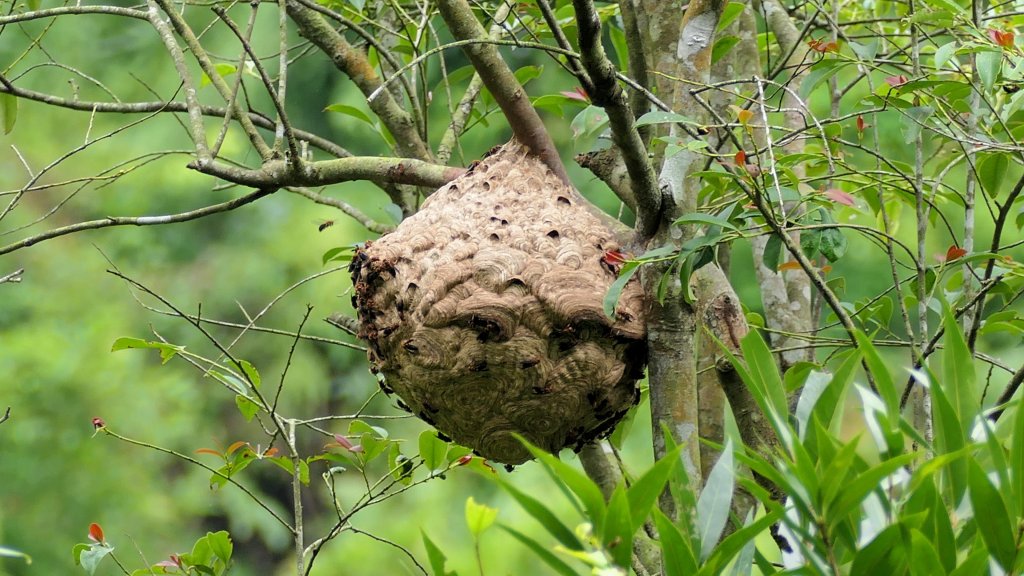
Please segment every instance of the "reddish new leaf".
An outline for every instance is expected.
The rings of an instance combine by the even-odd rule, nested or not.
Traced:
[[[91,421],[94,428],[95,429],[105,428],[105,422],[102,418],[98,417],[94,417]]]
[[[333,436],[337,444],[342,447],[351,452],[357,453],[363,451],[364,447],[360,445],[355,445],[344,436],[339,434],[334,434]]]
[[[748,109],[741,109],[737,114],[738,120],[744,125],[748,124],[748,122],[752,119],[753,115],[752,111]]]
[[[832,266],[827,264],[820,269],[823,274],[827,274],[832,271]]]
[[[831,188],[824,191],[825,196],[834,202],[849,206],[855,206],[855,198],[850,194],[838,189]]]
[[[1000,47],[1008,49],[1013,47],[1015,43],[1015,34],[1012,32],[993,29],[989,29],[987,32],[990,39],[992,39]]]
[[[464,466],[468,464],[473,460],[473,456],[469,454],[463,456],[458,459],[456,465],[459,466]]]
[[[746,165],[746,156],[745,151],[740,150],[735,153],[734,160],[737,167]]]
[[[903,75],[897,75],[885,78],[885,82],[891,86],[891,87],[896,88],[905,84],[909,81],[907,77]]]
[[[866,127],[865,121],[864,120],[862,116],[858,115],[856,121],[857,130],[859,133],[863,133]]]
[[[104,534],[102,529],[100,525],[96,523],[91,523],[89,527],[88,535],[89,539],[100,544],[105,542]]]
[[[269,447],[263,454],[262,458],[263,457],[269,458],[274,456],[278,454],[279,450],[275,447]]]
[[[576,87],[573,91],[561,91],[560,93],[567,98],[584,102],[589,103],[590,101],[589,95],[587,94],[585,90],[580,87]]]
[[[628,259],[628,255],[620,251],[614,250],[606,250],[602,257],[602,262],[607,265],[621,265]]]
[[[800,264],[796,261],[790,260],[779,265],[778,269],[779,271],[796,270],[800,270],[801,268]]]
[[[949,261],[957,259],[967,254],[967,251],[962,248],[952,245],[947,251],[945,257],[946,261]]]
[[[205,448],[201,448],[194,451],[197,454],[207,454],[216,456],[223,457],[223,454],[213,449]]]
[[[230,455],[237,450],[242,447],[247,445],[247,443],[243,441],[236,441],[229,446],[226,451],[226,455]]]

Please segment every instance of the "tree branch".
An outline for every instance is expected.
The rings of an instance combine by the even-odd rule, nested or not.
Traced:
[[[614,66],[608,59],[601,44],[601,28],[599,18],[591,0],[573,0],[579,33],[580,50],[583,62],[594,85],[594,92],[590,94],[593,103],[604,108],[608,116],[613,142],[620,151],[631,181],[633,196],[635,200],[637,220],[636,228],[641,241],[645,241],[655,233],[660,222],[661,194],[655,173],[650,161],[646,147],[635,125],[635,119],[626,94],[617,81]]]
[[[393,99],[390,92],[376,90],[382,85],[379,76],[364,54],[351,45],[343,36],[336,31],[318,14],[293,0],[287,0],[287,11],[299,28],[300,33],[328,55],[337,68],[347,75],[367,98],[368,106],[380,119],[395,139],[397,151],[403,156],[426,161],[432,160],[432,155],[418,133],[414,121],[408,112]]]
[[[135,226],[160,225],[193,220],[217,213],[230,211],[255,201],[276,191],[274,188],[256,190],[246,195],[229,201],[186,212],[160,216],[128,217],[108,217],[103,219],[81,222],[47,231],[0,248],[0,256],[24,248],[29,247],[42,241],[86,230],[117,226]]]
[[[477,42],[463,46],[463,50],[508,120],[516,139],[525,145],[567,184],[571,184],[554,143],[524,90],[493,44]],[[487,34],[474,15],[466,0],[439,0],[438,7],[452,34],[458,40],[487,40]]]
[[[315,187],[357,180],[369,180],[438,188],[465,173],[464,168],[443,166],[408,158],[380,157],[351,157],[311,162],[300,162],[297,169],[293,169],[285,162],[281,160],[267,162],[259,169],[242,168],[219,162],[213,162],[202,167],[193,162],[189,167],[207,175],[215,176],[234,183],[256,188],[295,186]]]

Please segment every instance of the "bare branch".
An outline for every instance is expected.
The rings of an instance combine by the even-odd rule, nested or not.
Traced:
[[[86,230],[117,226],[136,226],[159,225],[193,220],[217,213],[230,211],[255,201],[276,191],[274,188],[256,190],[246,195],[229,201],[186,212],[159,216],[125,217],[109,217],[102,219],[76,223],[47,231],[0,248],[0,256],[24,248],[29,247],[42,241]]]
[[[20,283],[22,280],[22,276],[24,272],[23,268],[14,271],[4,276],[0,277],[0,284],[7,283]]]
[[[463,50],[508,120],[516,139],[525,145],[567,184],[571,184],[554,143],[524,90],[494,45],[490,43],[475,42],[464,46]],[[438,7],[452,34],[458,40],[487,40],[487,34],[475,16],[466,0],[439,0]]]
[[[394,230],[394,226],[377,222],[365,214],[357,208],[343,201],[320,194],[307,188],[297,187],[287,187],[288,191],[292,192],[307,198],[319,204],[330,206],[338,209],[358,222],[366,229],[379,234],[385,234]]]

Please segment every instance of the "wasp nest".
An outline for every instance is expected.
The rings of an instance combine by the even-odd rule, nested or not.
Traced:
[[[638,397],[636,381],[642,377],[646,354],[642,291],[636,282],[630,282],[620,296],[613,319],[603,313],[603,299],[617,275],[617,259],[607,254],[619,250],[614,221],[595,214],[582,196],[566,185],[523,146],[513,140],[431,196],[418,213],[408,218],[394,231],[358,250],[351,268],[361,335],[368,343],[372,371],[383,375],[382,388],[399,396],[410,410],[458,443],[471,447],[483,457],[512,465],[528,460],[529,454],[513,436],[515,432],[552,453],[568,445],[576,448],[609,432]]]

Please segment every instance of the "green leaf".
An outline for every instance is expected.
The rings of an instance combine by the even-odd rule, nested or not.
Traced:
[[[782,241],[774,234],[769,237],[766,243],[763,255],[763,265],[774,271],[778,269],[782,252]]]
[[[881,532],[866,546],[857,553],[854,559],[850,574],[884,574],[889,575],[902,574],[906,571],[908,562],[906,544],[901,533],[904,528],[903,524],[894,524],[889,526]]]
[[[335,261],[350,261],[352,258],[353,247],[336,247],[325,252],[322,257],[322,265],[326,265],[328,262]]]
[[[906,144],[913,144],[921,133],[924,125],[926,125],[927,121],[934,113],[934,108],[930,106],[916,106],[905,109],[906,116],[901,117],[904,127],[904,140]]]
[[[337,103],[327,106],[324,111],[340,113],[357,119],[367,124],[375,129],[377,128],[370,116],[358,108],[349,105]]]
[[[713,64],[717,62],[723,57],[727,55],[739,42],[740,38],[734,35],[724,35],[717,38],[713,46],[711,60]]]
[[[531,80],[539,77],[543,71],[543,66],[528,65],[520,68],[515,71],[514,75],[521,86],[524,86]]]
[[[183,346],[178,346],[161,342],[147,341],[137,338],[121,337],[114,342],[111,349],[112,352],[128,349],[154,349],[159,350],[161,359],[164,365],[180,351],[185,349]]]
[[[700,559],[704,560],[708,558],[720,538],[729,516],[735,481],[732,441],[728,438],[722,452],[712,469],[697,502],[697,516],[698,532],[701,545]]]
[[[943,387],[931,384],[930,389],[932,400],[932,415],[934,438],[934,446],[936,455],[955,453],[964,448],[966,444],[966,436],[962,425]],[[950,491],[950,500],[958,503],[966,491],[967,485],[967,475],[966,464],[959,459],[952,461],[946,470],[944,486]],[[928,379],[926,375],[919,372],[912,372],[912,377],[916,379],[919,385],[927,385]]]
[[[968,482],[971,505],[975,513],[974,521],[991,555],[1007,573],[1012,572],[1016,553],[1016,545],[1013,531],[1005,502],[1001,496],[999,491],[990,481],[977,462],[972,459],[968,461]]]
[[[711,226],[718,226],[729,230],[738,231],[739,229],[727,219],[720,216],[697,212],[685,214],[674,221],[674,225],[695,224],[705,224]]]
[[[0,93],[0,118],[2,118],[4,134],[9,134],[13,129],[17,120],[18,110],[18,98],[11,94],[7,93]]]
[[[521,441],[533,455],[537,459],[544,465],[545,470],[556,483],[564,484],[578,497],[584,508],[587,516],[594,527],[594,531],[599,533],[603,528],[604,517],[606,509],[605,501],[600,489],[595,482],[578,470],[559,460],[549,453],[531,444],[520,437]]]
[[[446,558],[442,551],[436,546],[426,533],[421,530],[421,534],[431,568],[434,576],[449,576],[451,573],[445,571]]]
[[[562,576],[577,576],[577,573],[567,564],[550,551],[528,536],[510,527],[503,525],[498,525],[503,529],[530,549],[536,555],[557,573]]]
[[[624,263],[619,276],[612,284],[609,288],[603,300],[603,305],[604,313],[609,317],[614,317],[614,311],[623,290],[627,284],[639,268],[639,262],[630,260]]]
[[[235,398],[236,407],[243,416],[247,422],[251,421],[254,416],[259,412],[259,405],[244,395],[238,394]]]
[[[940,384],[949,396],[959,421],[968,429],[981,408],[980,400],[976,394],[975,385],[976,377],[973,358],[965,340],[964,335],[949,304],[943,302],[943,315],[945,332],[943,339],[944,345],[941,359],[943,380]]]
[[[697,126],[702,126],[686,116],[674,113],[661,111],[652,111],[643,115],[636,121],[635,126],[639,127],[647,125],[671,123],[676,123]]]
[[[20,558],[24,560],[26,564],[31,564],[32,560],[29,555],[9,547],[4,546],[0,546],[0,557],[15,558]]]
[[[836,59],[823,59],[812,66],[801,84],[800,91],[801,98],[806,99],[815,88],[835,75],[850,62]]]
[[[976,65],[978,74],[986,90],[991,90],[998,78],[1001,68],[1003,55],[1001,51],[993,51],[986,50],[976,53]]]
[[[205,537],[214,555],[226,565],[229,564],[233,550],[233,544],[228,531],[219,531],[212,533],[208,533]]]
[[[474,538],[478,538],[480,534],[492,525],[496,518],[498,512],[497,508],[493,508],[476,502],[471,495],[466,502],[466,506],[465,513],[467,525]]]
[[[260,387],[261,379],[257,369],[252,364],[245,360],[241,360],[238,362],[250,385],[257,389]]]
[[[586,108],[576,115],[570,124],[573,138],[578,142],[577,148],[585,148],[590,146],[590,141],[600,135],[608,125],[608,116],[604,109],[596,106],[591,105]]]
[[[876,388],[886,407],[886,414],[892,422],[899,416],[899,394],[886,363],[882,358],[868,336],[857,329],[855,336],[858,347],[863,353],[865,362],[873,377]]]
[[[742,13],[746,6],[746,3],[733,1],[728,3],[723,10],[718,22],[716,30],[718,31],[722,31],[735,21]]]
[[[653,512],[655,524],[660,538],[660,545],[663,556],[663,563],[665,570],[665,576],[691,576],[697,572],[697,562],[688,540],[674,523],[665,516],[657,507]]]
[[[535,519],[553,536],[565,547],[572,550],[582,550],[583,546],[573,532],[563,523],[554,514],[545,504],[520,490],[512,484],[501,479],[495,479],[517,502],[521,507]]]
[[[725,538],[713,551],[700,572],[701,576],[716,576],[720,574],[736,555],[759,535],[779,521],[783,513],[779,510],[767,514],[748,525],[734,532]]]
[[[635,531],[632,527],[631,514],[629,503],[623,484],[619,484],[615,489],[609,501],[605,521],[603,543],[610,552],[613,560],[619,567],[629,568],[632,551],[632,545],[633,535]]]
[[[850,515],[870,493],[880,488],[882,481],[904,466],[908,464],[918,457],[920,453],[910,452],[892,458],[881,463],[856,476],[852,481],[845,482],[842,489],[838,491],[835,499],[827,505],[826,511],[832,524],[836,525]]]
[[[80,565],[90,576],[94,574],[99,563],[103,558],[112,552],[115,549],[107,544],[99,543],[93,544],[79,544],[74,547],[73,552],[76,565]]]
[[[1019,399],[1014,413],[1012,437],[1010,443],[1009,466],[1012,480],[1011,487],[1016,493],[1016,500],[1019,508],[1013,512],[1019,517],[1024,517],[1024,404]]]
[[[434,431],[426,430],[420,434],[418,441],[419,453],[429,471],[433,473],[446,468],[447,464],[446,457],[448,446],[444,441],[440,440]]]
[[[627,493],[631,518],[631,534],[640,528],[651,512],[664,488],[679,462],[679,454],[682,448],[677,448],[667,452],[665,456],[656,463],[630,486]]]

